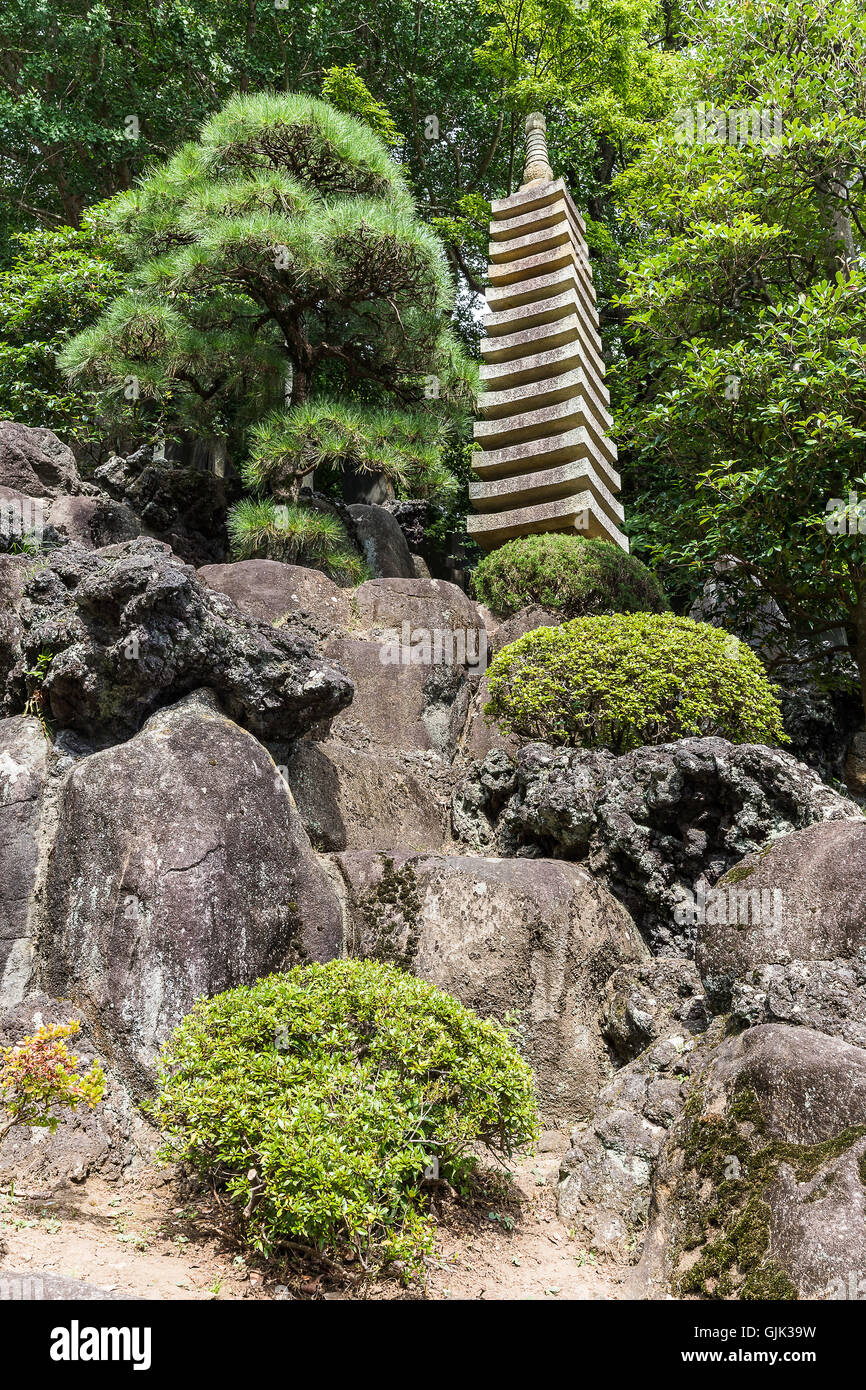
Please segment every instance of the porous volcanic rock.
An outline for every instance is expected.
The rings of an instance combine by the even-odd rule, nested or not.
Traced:
[[[694,952],[695,922],[686,920],[682,905],[703,885],[711,886],[743,857],[774,838],[825,820],[863,820],[859,807],[823,783],[818,774],[783,751],[762,745],[734,745],[721,738],[689,738],[665,745],[642,747],[620,756],[604,751],[560,749],[537,743],[522,747],[513,761],[513,783],[508,787],[499,749],[487,756],[497,762],[490,777],[487,759],[470,767],[455,789],[453,811],[454,835],[476,848],[491,848],[503,854],[545,855],[583,862],[610,887],[632,914],[657,955],[690,955]]]
[[[28,574],[34,567],[33,557],[15,554],[0,554],[0,687],[4,683],[19,654],[20,623],[19,610],[23,595],[24,584]]]
[[[557,1198],[559,1217],[585,1246],[598,1256],[631,1262],[646,1231],[654,1165],[670,1127],[679,1115],[688,1093],[689,1057],[695,1042],[684,1028],[678,1034],[658,1040],[614,1074],[599,1093],[592,1118],[581,1122],[572,1129],[570,1146],[560,1165]]]
[[[653,1166],[667,1132],[679,1114],[687,1092],[690,1053],[709,1022],[706,1004],[694,963],[680,958],[656,958],[618,967],[603,988],[600,1023],[602,1034],[621,1066],[600,1093],[592,1117],[573,1127],[570,1147],[560,1166],[557,1200],[560,1217],[597,1255],[633,1260],[645,1230],[650,1200]]]
[[[167,543],[182,560],[195,566],[223,562],[227,549],[226,516],[229,504],[241,493],[238,483],[230,477],[218,477],[208,469],[156,456],[152,446],[146,444],[128,456],[114,455],[94,472],[94,479],[109,496],[129,508],[138,518],[145,533]]]
[[[201,585],[193,571],[160,542],[143,538],[93,552],[72,543],[53,555],[49,565],[30,571],[20,608],[20,657],[7,681],[7,704],[20,710],[33,682],[28,676],[44,652],[52,657],[41,687],[47,714],[57,724],[104,740],[132,735],[155,709],[202,685],[217,689],[231,717],[257,733],[291,739],[350,704],[352,682],[331,663],[318,657],[309,639],[287,627],[282,630],[242,614],[227,596]]]
[[[655,957],[647,961],[619,967],[607,982],[601,1001],[600,1025],[603,1036],[620,1064],[630,1061],[656,1042],[674,1034],[701,1034],[707,1027],[711,1016],[695,964],[682,958]]]

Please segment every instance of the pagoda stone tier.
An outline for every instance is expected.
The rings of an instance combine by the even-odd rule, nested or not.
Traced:
[[[492,203],[488,303],[484,321],[482,380],[473,467],[478,479],[469,485],[475,515],[468,517],[468,534],[487,551],[514,537],[537,532],[568,531],[609,540],[628,552],[628,540],[619,528],[625,514],[615,495],[620,488],[616,448],[610,438],[609,395],[605,387],[596,305],[582,219],[561,179],[554,179],[547,160],[543,118],[536,115],[527,120],[527,156],[523,187],[511,196]]]

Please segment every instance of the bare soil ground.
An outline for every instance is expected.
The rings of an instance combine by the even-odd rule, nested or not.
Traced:
[[[374,1280],[342,1276],[326,1264],[303,1264],[282,1272],[241,1254],[221,1235],[213,1203],[199,1194],[189,1195],[171,1171],[147,1167],[112,1184],[95,1177],[50,1195],[0,1196],[0,1269],[62,1274],[132,1298],[193,1300],[256,1299],[605,1300],[621,1297],[620,1271],[610,1265],[597,1266],[593,1254],[580,1248],[556,1215],[555,1185],[559,1162],[555,1135],[547,1150],[515,1165],[510,1191],[495,1185],[489,1198],[467,1202],[447,1196],[439,1208],[435,1251],[428,1261],[427,1286],[404,1289],[396,1277]]]

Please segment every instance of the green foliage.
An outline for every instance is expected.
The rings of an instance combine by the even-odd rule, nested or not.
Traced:
[[[322,98],[337,109],[355,115],[372,129],[389,147],[400,144],[400,134],[386,106],[374,98],[357,70],[355,63],[341,67],[332,67],[326,70],[322,86]]]
[[[233,557],[237,560],[264,558],[321,569],[338,583],[355,586],[370,577],[366,565],[351,545],[340,521],[334,516],[305,506],[276,504],[272,498],[243,498],[230,509],[227,522]]]
[[[278,494],[298,486],[303,477],[318,470],[382,473],[410,496],[441,495],[454,488],[454,482],[441,460],[441,448],[446,433],[442,419],[431,412],[362,408],[333,401],[319,400],[303,404],[291,411],[274,412],[252,430],[250,456],[243,466],[244,481],[252,488],[267,487]]]
[[[70,387],[55,360],[68,332],[79,332],[94,321],[120,289],[122,277],[117,248],[101,228],[105,208],[95,208],[81,229],[63,228],[22,233],[14,237],[15,257],[10,267],[0,272],[0,417],[76,435],[79,440],[93,440],[97,433],[92,396]]]
[[[64,1024],[40,1025],[34,1035],[26,1036],[19,1044],[0,1048],[0,1142],[15,1125],[49,1129],[53,1134],[62,1120],[57,1111],[66,1109],[74,1112],[80,1103],[92,1108],[101,1101],[106,1079],[100,1065],[96,1060],[85,1074],[81,1072],[79,1058],[67,1050],[66,1041],[80,1031],[80,1022],[72,1020]]]
[[[514,539],[483,557],[472,575],[476,596],[497,615],[509,616],[525,606],[539,605],[566,619],[597,613],[663,611],[670,607],[656,577],[638,560],[606,541],[556,533],[546,533]]]
[[[735,743],[785,741],[777,695],[767,681],[763,667],[751,649],[721,629],[670,614],[637,614],[587,617],[529,633],[498,653],[488,671],[490,697],[485,713],[505,731],[559,745],[605,748],[621,753],[638,746],[663,743],[690,736],[721,736]]]
[[[447,995],[389,965],[372,961],[335,960],[326,965],[311,964],[199,1002],[166,1045],[155,1112],[167,1138],[164,1156],[188,1163],[231,1202],[243,1240],[264,1254],[278,1253],[283,1242],[341,1251],[352,1247],[366,1264],[397,1259],[416,1269],[431,1234],[423,1181],[424,1170],[438,1159],[440,1175],[459,1186],[475,1166],[472,1147],[480,1143],[505,1156],[536,1135],[532,1076],[499,1023],[482,1020]]]
[[[677,3],[659,7],[644,0],[424,0],[293,0],[282,9],[271,0],[205,0],[193,7],[185,0],[64,0],[62,10],[45,0],[9,0],[0,14],[0,42],[7,60],[0,72],[0,145],[5,195],[0,213],[0,264],[3,259],[3,213],[9,227],[76,223],[87,204],[131,187],[144,172],[173,154],[233,92],[320,91],[335,106],[356,115],[392,144],[390,120],[399,135],[401,160],[427,220],[439,226],[453,274],[477,288],[484,275],[487,231],[469,209],[517,187],[522,153],[522,118],[530,104],[548,110],[554,162],[567,176],[580,205],[601,217],[612,174],[627,158],[642,118],[664,106],[671,46],[679,43]],[[469,342],[477,331],[468,295],[460,295],[459,328]],[[127,138],[129,115],[138,119],[136,138]],[[438,130],[429,129],[429,114],[436,114]]]
[[[863,443],[866,436],[866,281],[861,260],[866,209],[861,171],[866,140],[866,36],[860,7],[849,0],[723,2],[691,17],[693,49],[683,66],[678,97],[684,114],[662,126],[615,187],[633,239],[625,266],[628,351],[610,378],[618,406],[618,440],[638,496],[626,502],[635,547],[665,569],[670,589],[686,600],[722,555],[750,579],[730,594],[741,629],[747,632],[757,603],[775,599],[798,638],[844,629],[866,689],[866,552],[859,528],[835,535],[824,526],[832,501],[864,490]],[[696,120],[700,101],[712,132],[714,110],[721,113],[725,139],[688,142],[684,112]],[[767,110],[768,138],[744,140],[737,111]]]
[[[319,460],[335,467],[374,467],[378,459],[419,487],[442,487],[441,436],[444,423],[461,419],[478,375],[445,325],[454,297],[441,243],[418,219],[402,172],[376,134],[359,120],[310,97],[264,94],[234,98],[204,126],[199,141],[185,147],[112,206],[112,224],[132,266],[126,290],[92,327],[71,341],[61,359],[70,376],[100,388],[103,404],[157,429],[185,428],[212,436],[228,436],[231,449],[243,455],[249,428],[259,426],[248,474],[252,487],[270,486],[296,500],[300,480]],[[129,383],[136,385],[130,408]]]

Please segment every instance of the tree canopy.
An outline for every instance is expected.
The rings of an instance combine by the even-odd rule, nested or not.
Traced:
[[[846,0],[741,4],[725,0],[701,17],[700,44],[684,71],[681,114],[661,126],[615,187],[633,236],[623,264],[627,354],[617,372],[622,436],[639,485],[635,534],[687,594],[720,558],[751,579],[736,590],[746,611],[773,598],[797,634],[845,630],[866,679],[866,555],[858,528],[827,520],[864,487],[863,448],[866,426],[866,281],[862,261],[866,148],[866,37],[860,9]],[[690,138],[685,113],[701,121],[704,139]]]
[[[251,428],[248,473],[250,484],[296,500],[300,481],[318,467],[351,467],[384,473],[419,495],[448,481],[439,464],[444,424],[474,399],[475,371],[447,326],[454,292],[441,243],[417,217],[404,175],[378,136],[361,122],[316,99],[296,95],[236,97],[204,125],[201,136],[115,201],[109,217],[129,269],[127,287],[93,326],[74,337],[61,358],[69,374],[94,381],[107,404],[139,414],[163,432],[177,422],[240,442]]]

